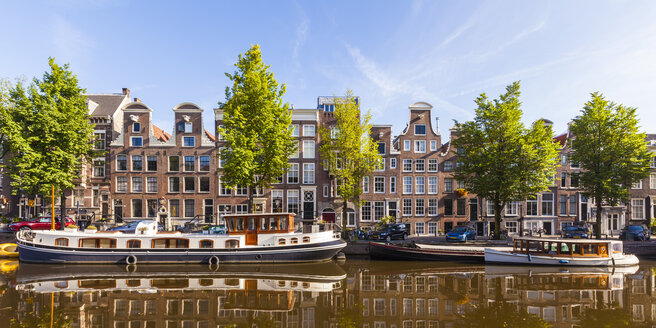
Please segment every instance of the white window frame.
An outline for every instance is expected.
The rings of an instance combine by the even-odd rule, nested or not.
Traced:
[[[427,185],[428,185],[427,189],[427,193],[430,194],[438,194],[439,185],[439,181],[438,176],[428,176],[427,179]]]
[[[402,171],[405,172],[412,172],[413,168],[413,159],[403,159],[403,164]],[[408,168],[410,169],[407,169]]]
[[[427,135],[427,128],[426,124],[414,124],[414,131],[413,131],[415,136],[423,136]],[[421,127],[419,126],[423,126],[424,130],[424,133],[416,133],[417,131],[417,127]]]
[[[141,136],[131,136],[130,141],[130,146],[133,147],[143,147],[143,137]],[[140,140],[140,145],[135,145],[134,140]]]
[[[418,235],[424,235],[425,233],[425,223],[423,222],[415,222],[415,234]]]
[[[427,170],[427,172],[438,172],[439,163],[437,159],[428,159]]]
[[[415,194],[425,194],[426,190],[426,178],[423,176],[416,176],[415,179]]]
[[[183,136],[182,143],[182,147],[186,147],[190,148],[191,147],[195,147],[196,143],[195,142],[195,136]],[[187,140],[192,140],[192,145],[186,145],[185,142]]]
[[[383,176],[375,176],[374,179],[374,193],[385,193],[385,177]]]
[[[632,198],[631,201],[631,215],[633,220],[643,220],[645,216],[645,204],[644,199],[640,198]]]
[[[425,172],[426,168],[426,163],[425,159],[415,159],[415,172]]]
[[[168,193],[180,193],[180,187],[181,185],[179,176],[171,176],[167,178],[168,182]],[[173,189],[173,182],[172,184],[173,179],[177,179],[176,178],[178,179],[178,189],[176,190]]]
[[[437,151],[437,140],[430,140],[430,151]]]
[[[315,164],[313,163],[303,163],[303,184],[314,184],[315,182]]]
[[[362,182],[362,192],[365,193],[369,193],[370,185],[370,180],[368,176],[364,176]]]
[[[139,176],[140,177],[131,177],[130,180],[130,191],[133,193],[142,193],[143,191],[143,177]],[[140,188],[139,190],[135,190],[135,181],[138,181],[136,180],[140,180],[139,186],[140,184]]]
[[[394,176],[390,176],[390,193],[396,193],[396,187],[397,189],[396,182],[396,177]]]
[[[402,191],[404,195],[412,194],[413,186],[412,176],[404,176],[402,177],[403,181],[403,187]]]
[[[411,140],[404,140],[404,146],[403,150],[406,151],[411,151]]]
[[[299,184],[300,180],[299,173],[299,163],[291,163],[290,162],[289,167],[287,174],[287,183],[290,184]],[[290,181],[290,178],[295,178],[293,177],[297,178],[295,182]],[[293,175],[292,172],[296,172]]]
[[[415,140],[414,143],[414,152],[417,153],[426,153],[426,140]]]
[[[303,137],[314,137],[316,134],[316,125],[312,124],[304,124],[303,127]]]
[[[306,159],[310,159],[315,158],[315,141],[313,140],[303,140],[303,158]]]
[[[192,133],[193,129],[193,125],[192,122],[184,122],[184,133]]]
[[[289,126],[292,132],[291,131],[291,136],[294,137],[298,137],[300,136],[299,125],[297,124],[293,124]]]
[[[640,180],[637,182],[632,184],[631,190],[632,189],[642,189],[643,187],[643,182],[644,181]]]
[[[397,167],[397,158],[390,158],[390,169],[396,169]]]

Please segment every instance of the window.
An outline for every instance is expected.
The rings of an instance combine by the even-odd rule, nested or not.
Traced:
[[[656,168],[656,156],[652,156],[650,160],[650,168]]]
[[[561,165],[567,165],[568,163],[568,156],[566,155],[562,155],[561,158]]]
[[[225,159],[227,155],[222,153],[227,152],[226,148],[224,147],[220,147],[219,150],[218,155],[219,153],[219,159],[218,166],[219,168],[223,168],[225,164]]]
[[[640,220],[644,219],[644,199],[631,199],[631,203],[632,219],[635,220]]]
[[[329,186],[325,184],[322,187],[323,193],[323,197],[329,197]]]
[[[438,192],[438,177],[436,176],[429,176],[428,179],[428,194],[437,194]]]
[[[517,216],[518,214],[518,206],[519,206],[517,201],[512,201],[508,203],[505,208],[506,214],[508,216]]]
[[[458,198],[456,202],[457,208],[457,215],[461,215],[461,216],[466,214],[466,199],[462,198]]]
[[[299,125],[290,125],[290,128],[292,132],[291,135],[293,137],[299,137]]]
[[[559,214],[562,215],[567,215],[567,203],[568,199],[567,195],[560,195],[559,208]]]
[[[416,222],[415,225],[415,234],[416,234],[420,235],[425,234],[425,229],[424,231],[425,223],[423,222]]]
[[[95,140],[94,149],[99,150],[103,150],[107,147],[105,146],[106,142],[106,136],[104,132],[95,132],[94,134]]]
[[[169,192],[173,193],[177,193],[180,192],[180,178],[178,177],[169,177]]]
[[[116,188],[116,192],[127,192],[127,181],[128,181],[127,177],[123,176],[118,176],[116,179],[117,184]]]
[[[299,152],[300,148],[298,143],[297,142],[293,142],[294,144],[294,148],[290,154],[289,157],[291,159],[295,159],[299,158]]]
[[[445,188],[445,192],[453,192],[453,179],[451,178],[445,178],[444,180]]]
[[[632,184],[632,189],[642,189],[642,180],[639,181]]]
[[[423,199],[415,199],[415,216],[424,216],[425,214],[425,200]]]
[[[362,221],[371,221],[372,218],[371,213],[371,202],[367,201],[366,200],[363,204],[361,208],[361,217]]]
[[[104,177],[105,175],[105,160],[103,159],[97,159],[93,160],[93,176],[96,177]]]
[[[494,201],[490,200],[487,200],[486,206],[487,204],[486,210],[487,216],[494,216],[495,214],[495,210]]]
[[[195,170],[195,156],[184,156],[184,171],[187,172],[194,172]]]
[[[303,184],[314,184],[315,182],[315,164],[313,163],[304,163],[303,166]]]
[[[403,172],[412,172],[412,159],[403,159]]]
[[[247,213],[248,211],[248,205],[246,204],[239,204],[235,205],[235,213],[240,214]]]
[[[170,207],[169,209],[171,217],[180,217],[180,201],[177,199],[172,199],[169,201]]]
[[[429,159],[428,162],[428,172],[437,172],[438,170],[438,160],[436,159]]]
[[[576,197],[575,195],[571,195],[569,198],[570,207],[569,211],[570,215],[575,215],[577,214]]]
[[[404,151],[410,151],[411,149],[411,140],[404,140]]]
[[[429,216],[437,216],[438,212],[437,210],[438,204],[438,199],[434,198],[430,198],[432,199],[428,199],[428,203],[427,212]],[[430,222],[429,225],[429,233],[431,233],[430,230]]]
[[[385,216],[385,202],[383,201],[375,201],[373,204],[374,221],[375,220],[379,220]]]
[[[147,217],[152,218],[153,218],[156,216],[157,212],[157,200],[155,199],[148,199],[146,203],[147,211]]]
[[[187,133],[192,133],[193,129],[192,128],[193,126],[191,122],[184,122],[184,132]]]
[[[538,203],[537,198],[536,196],[532,196],[532,197],[526,200],[526,208],[527,216],[537,216],[538,214]]]
[[[194,147],[195,145],[195,137],[191,136],[184,136],[183,139],[183,146],[186,147]]]
[[[421,177],[417,176],[419,177],[415,177],[415,193],[418,194],[424,194],[425,192],[425,177]]]
[[[437,151],[437,141],[435,140],[430,140],[430,151]]]
[[[571,161],[570,163],[570,167],[573,168],[580,168],[580,163],[577,161]]]
[[[143,192],[143,184],[142,177],[132,177],[132,192]]]
[[[287,183],[291,184],[295,184],[299,183],[299,164],[297,163],[290,163],[289,169],[287,175]]]
[[[412,216],[412,199],[403,199],[403,209],[402,207],[403,212],[403,216]]]
[[[185,199],[184,202],[184,217],[187,218],[191,218],[195,216],[195,200],[193,199]]]
[[[210,192],[210,177],[200,177],[199,180],[199,192]]]
[[[380,161],[379,161],[375,164],[374,169],[376,171],[384,171],[385,169],[385,158],[381,158]]]
[[[236,188],[236,195],[239,196],[244,196],[248,195],[248,187],[243,187],[239,185],[237,185]]]
[[[132,158],[132,171],[142,171],[143,169],[143,159],[141,155],[133,155]]]
[[[542,216],[552,216],[553,214],[553,194],[551,193],[545,193],[543,194],[542,195],[542,200],[541,204]]]
[[[424,140],[415,140],[415,147],[414,152],[417,153],[425,153],[426,151],[426,141]]]
[[[385,191],[385,177],[377,176],[375,177],[374,178],[374,193],[384,193]]]
[[[195,192],[195,177],[191,176],[186,176],[188,177],[184,177],[184,192]]]
[[[397,159],[395,158],[390,158],[390,168],[392,169],[396,169],[397,165]]]
[[[378,150],[378,154],[382,155],[386,154],[386,143],[382,142],[378,142],[377,144]]]
[[[203,172],[207,172],[210,171],[210,156],[199,156],[199,163],[200,161],[199,171]]]
[[[231,189],[227,187],[221,179],[221,177],[219,177],[219,195],[224,196],[232,195],[231,194]]]
[[[314,140],[304,140],[303,143],[303,158],[315,158],[315,144]]]
[[[139,240],[128,240],[127,243],[127,248],[141,248],[141,241]]]
[[[139,122],[134,122],[132,125],[132,131],[133,133],[137,133],[141,132],[141,130],[140,126],[141,126]]]
[[[577,172],[572,172],[570,176],[570,187],[574,188],[578,188],[579,186],[579,173]]]
[[[157,171],[157,156],[147,156],[146,159],[147,159],[147,163],[146,170],[149,171]]]
[[[287,195],[287,212],[291,213],[295,213],[298,214],[299,212],[299,191],[297,190],[288,190]]]
[[[505,227],[508,231],[508,233],[513,233],[513,234],[518,232],[517,227],[517,221],[505,221]]]
[[[132,217],[136,217],[138,218],[143,217],[143,210],[142,208],[143,204],[141,199],[132,199],[132,203],[131,201],[132,207]]]
[[[445,161],[444,164],[444,171],[448,172],[453,171],[453,162],[451,161]]]
[[[390,178],[390,193],[396,193],[396,177],[392,176]]]
[[[449,216],[453,215],[453,200],[451,199],[444,199],[444,214],[445,216]]]
[[[169,172],[178,172],[180,169],[180,163],[179,156],[170,156],[169,159]]]
[[[404,176],[403,179],[403,194],[412,194],[412,177],[410,176]]]
[[[147,177],[146,180],[147,185],[146,192],[151,193],[157,193],[158,191],[158,186],[157,177]]]
[[[213,248],[213,240],[201,240],[199,243],[200,248]]]
[[[133,136],[130,138],[131,146],[136,147],[142,147],[143,145],[143,137],[139,136]]]
[[[650,189],[656,189],[656,174],[650,174]]]
[[[567,172],[561,172],[561,181],[560,185],[563,189],[564,188],[567,186]]]
[[[314,137],[315,135],[315,125],[303,125],[303,136],[306,137]]]
[[[117,155],[117,171],[127,171],[127,156],[125,155]]]
[[[57,238],[55,241],[55,245],[58,246],[68,246],[68,238]]]
[[[426,135],[426,125],[422,124],[416,124],[414,125],[415,131],[414,135]]]
[[[365,193],[369,193],[369,189],[370,181],[368,176],[364,176],[366,177],[363,177],[363,181],[362,192]]]
[[[415,168],[416,172],[424,172],[425,170],[425,160],[423,159],[416,159],[415,162]]]

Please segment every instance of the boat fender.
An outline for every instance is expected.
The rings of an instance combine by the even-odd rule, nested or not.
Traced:
[[[614,257],[611,257],[612,262],[613,266],[616,266],[615,259]]]
[[[562,259],[558,261],[560,262],[559,263],[563,264],[567,264],[570,262],[567,260]]]
[[[137,263],[137,259],[135,255],[130,255],[126,257],[126,263],[129,265],[136,265]]]
[[[212,256],[211,258],[210,256],[209,263],[211,265],[217,265],[218,267],[219,263],[219,258],[216,256]]]

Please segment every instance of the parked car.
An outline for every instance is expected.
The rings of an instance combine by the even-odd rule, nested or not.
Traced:
[[[119,231],[125,233],[135,233],[137,226],[140,222],[152,222],[152,220],[136,220],[138,221],[133,221],[124,225],[113,227],[106,230],[109,231]],[[158,222],[158,231],[163,231],[164,227],[160,224]]]
[[[476,232],[473,228],[469,227],[462,226],[458,226],[453,229],[446,234],[446,241],[460,241],[475,240],[476,236]]]
[[[583,238],[588,238],[589,236],[589,231],[585,227],[575,226],[568,226],[563,230],[563,234],[565,238],[576,238],[574,239]]]
[[[367,238],[376,240],[380,239],[390,241],[393,239],[407,239],[408,235],[406,228],[404,224],[387,224],[380,227],[379,229],[370,231]]]
[[[50,230],[52,226],[51,216],[42,216],[35,219],[31,219],[18,222],[14,222],[9,224],[8,229],[9,231],[28,230]],[[75,223],[71,218],[67,217],[66,219],[65,226],[74,225]],[[61,228],[60,218],[56,217],[55,227],[57,230]]]
[[[650,240],[650,234],[649,230],[646,226],[642,225],[630,225],[625,227],[621,230],[620,237],[621,240],[630,240],[641,241]]]

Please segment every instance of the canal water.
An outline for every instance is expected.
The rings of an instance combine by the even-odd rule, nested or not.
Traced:
[[[0,327],[57,327],[160,328],[288,327],[309,328],[358,327],[381,328],[520,327],[651,327],[656,320],[656,261],[629,268],[566,268],[476,265],[432,262],[392,262],[349,259],[345,262],[293,265],[253,265],[85,266],[54,266],[27,264],[9,261],[0,262]]]

